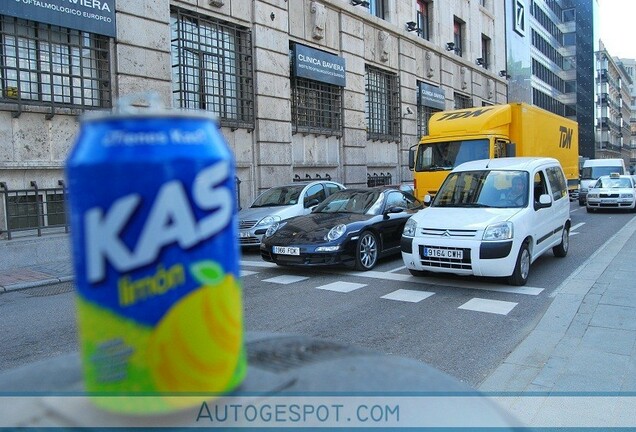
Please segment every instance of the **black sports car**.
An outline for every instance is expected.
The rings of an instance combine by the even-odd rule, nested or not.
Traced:
[[[404,226],[409,217],[422,207],[422,203],[411,195],[396,188],[377,187],[365,189],[346,189],[333,194],[315,208],[311,214],[291,218],[274,224],[267,231],[260,246],[261,255],[264,260],[281,265],[315,266],[322,265],[349,264],[360,270],[369,270],[374,267],[379,257],[400,252],[400,241]]]

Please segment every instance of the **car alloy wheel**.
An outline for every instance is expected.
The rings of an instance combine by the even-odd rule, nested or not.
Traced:
[[[528,279],[530,267],[530,258],[529,247],[527,241],[522,244],[519,252],[514,270],[512,275],[508,277],[508,282],[510,285],[521,286],[525,285]]]
[[[553,248],[553,252],[556,257],[564,257],[567,255],[569,248],[569,232],[570,228],[567,224],[562,231],[562,239],[561,243]]]
[[[365,231],[360,237],[357,243],[356,252],[356,269],[365,271],[373,268],[377,262],[378,252],[378,246],[376,237],[371,231]]]

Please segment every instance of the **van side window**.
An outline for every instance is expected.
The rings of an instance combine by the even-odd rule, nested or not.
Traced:
[[[534,203],[539,204],[539,197],[544,194],[547,194],[547,187],[545,177],[543,171],[537,171],[534,176],[534,180],[533,185],[534,183],[533,195]]]
[[[567,187],[562,171],[557,167],[550,167],[546,169],[546,173],[549,181],[552,193],[552,197],[554,201],[556,201],[566,196],[567,194]]]

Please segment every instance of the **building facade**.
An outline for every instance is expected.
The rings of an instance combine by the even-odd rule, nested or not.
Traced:
[[[508,81],[499,72],[506,69],[504,7],[501,1],[345,0],[160,0],[81,2],[50,0],[30,3],[4,2],[0,7],[0,231],[59,223],[64,214],[53,217],[30,214],[53,209],[64,213],[59,193],[64,181],[63,165],[78,129],[80,116],[86,111],[110,109],[121,96],[154,91],[168,107],[208,110],[218,115],[223,132],[235,154],[241,206],[247,206],[261,190],[297,179],[328,177],[350,186],[367,186],[369,177],[390,178],[392,183],[412,181],[408,165],[408,150],[426,130],[427,119],[436,110],[506,103]]]
[[[630,100],[629,104],[631,113],[629,122],[630,126],[630,133],[626,144],[629,149],[630,155],[629,165],[633,174],[636,167],[636,59],[614,58],[618,65],[622,66],[627,75],[631,79],[631,83],[629,86]]]
[[[598,5],[596,0],[510,0],[506,2],[508,20],[507,27],[507,75],[509,79],[509,100],[526,102],[577,121],[579,126],[579,153],[585,157],[594,157],[595,139],[595,129],[594,112],[595,92],[594,52],[596,28],[595,19],[598,13]]]
[[[632,81],[624,67],[613,59],[601,42],[600,49],[596,54],[596,66],[598,73],[596,84],[598,96],[596,106],[597,123],[596,127],[597,139],[597,147],[595,153],[595,158],[624,158],[626,167],[630,165],[631,153],[630,143],[631,139],[630,119],[631,115],[631,98],[630,89]]]

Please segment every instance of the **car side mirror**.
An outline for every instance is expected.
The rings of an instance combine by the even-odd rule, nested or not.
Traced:
[[[542,194],[541,196],[540,194],[539,201],[535,203],[535,210],[539,210],[538,209],[551,207],[552,203],[552,199],[550,195],[546,194]]]
[[[432,197],[428,194],[424,196],[423,200],[423,204],[426,206],[430,206],[430,205],[432,201]]]
[[[306,208],[310,208],[319,204],[320,202],[319,200],[314,198],[308,201],[305,201],[304,206]]]
[[[395,214],[404,212],[406,210],[402,207],[396,206],[392,206],[385,210],[384,215],[386,217],[388,217],[389,214]]]

